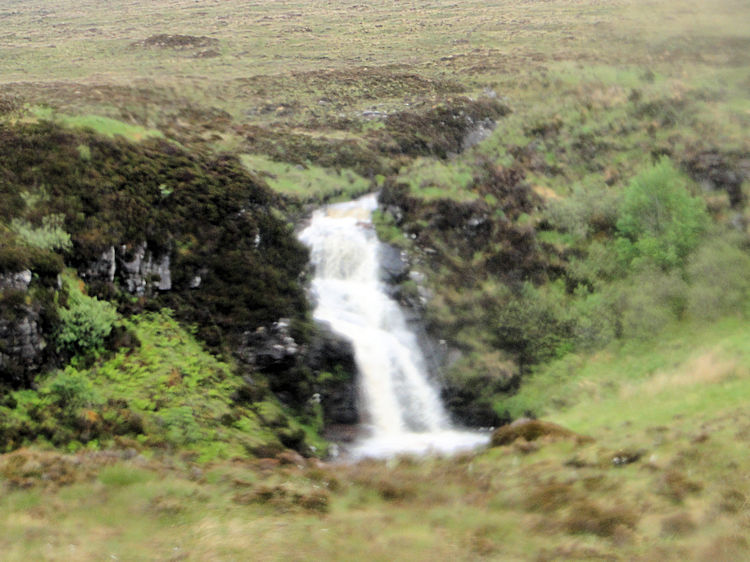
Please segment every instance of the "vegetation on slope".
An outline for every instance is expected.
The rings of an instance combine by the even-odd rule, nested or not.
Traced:
[[[748,487],[742,473],[749,421],[741,400],[747,395],[748,231],[748,7],[741,0],[661,2],[448,2],[314,3],[291,0],[251,5],[233,0],[210,6],[181,1],[141,4],[123,27],[115,9],[55,0],[42,9],[26,3],[3,11],[0,179],[0,327],[48,337],[35,362],[4,363],[1,402],[7,449],[36,441],[36,446],[0,457],[5,554],[9,559],[121,556],[200,559],[244,556],[390,559],[747,559]],[[306,451],[324,413],[309,396],[342,376],[342,369],[267,355],[266,376],[259,374],[251,344],[284,313],[296,342],[311,337],[299,282],[305,257],[276,209],[303,215],[307,205],[382,187],[378,233],[408,254],[412,274],[394,291],[424,316],[431,335],[444,341],[443,395],[457,418],[471,425],[492,425],[529,414],[548,418],[595,440],[525,440],[460,458],[323,467],[290,455],[248,462],[224,457],[276,454],[280,444]],[[154,273],[137,282],[144,294],[132,295],[124,272],[109,281],[103,252],[123,247],[120,262],[134,260],[145,240],[155,268],[167,254],[175,271],[168,292]],[[256,261],[256,226],[278,251],[269,262]],[[219,393],[201,401],[205,381]],[[70,456],[50,450],[53,445],[78,451]],[[245,292],[245,280],[266,280]],[[247,218],[247,196],[257,203]]]
[[[750,350],[744,324],[733,320],[706,325],[700,335],[688,329],[665,333],[659,342],[642,342],[626,350],[609,350],[590,359],[581,357],[571,379],[552,369],[529,382],[549,418],[588,435],[589,440],[522,439],[484,451],[447,459],[431,458],[326,465],[289,458],[195,464],[192,457],[132,456],[82,451],[70,456],[50,451],[22,450],[0,457],[0,469],[7,492],[0,501],[0,525],[9,531],[0,536],[0,545],[9,561],[74,555],[83,561],[108,556],[142,558],[232,559],[252,553],[264,561],[310,557],[342,561],[365,556],[380,561],[395,558],[475,560],[736,560],[746,558],[750,487],[741,466],[750,436],[750,418],[742,400],[748,394]]]
[[[185,331],[167,311],[134,316],[122,322],[119,329],[128,339],[120,349],[87,362],[79,360],[48,376],[38,378],[35,389],[18,390],[5,395],[1,406],[0,447],[7,452],[25,444],[50,445],[74,451],[82,447],[92,450],[111,447],[165,450],[201,460],[275,454],[304,441],[306,429],[284,411],[260,380],[248,382],[237,376],[233,367],[208,354],[192,335]],[[310,431],[311,445],[321,447],[321,443]]]

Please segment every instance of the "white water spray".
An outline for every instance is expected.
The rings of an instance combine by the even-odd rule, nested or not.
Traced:
[[[429,382],[424,360],[416,337],[408,328],[403,315],[397,304],[387,296],[379,279],[379,242],[372,227],[371,216],[377,204],[375,195],[368,195],[358,200],[329,206],[314,213],[311,223],[300,235],[301,241],[310,247],[315,271],[312,288],[318,300],[314,315],[317,320],[329,323],[333,330],[352,342],[359,371],[359,382],[368,436],[354,444],[350,452],[351,457],[387,457],[402,453],[450,453],[472,448],[487,442],[489,436],[476,432],[457,431],[453,429],[436,390]]]

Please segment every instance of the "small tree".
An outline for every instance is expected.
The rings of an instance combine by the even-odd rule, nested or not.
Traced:
[[[624,193],[616,225],[619,236],[617,243],[618,255],[627,263],[643,258],[649,259],[665,269],[682,265],[686,257],[698,244],[709,223],[704,201],[698,197],[693,197],[686,188],[687,178],[676,169],[669,159],[665,157],[633,178]]]

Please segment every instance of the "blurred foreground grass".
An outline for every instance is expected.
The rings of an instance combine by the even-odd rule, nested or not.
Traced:
[[[58,453],[23,450],[2,457],[0,472],[6,480],[0,506],[0,546],[5,560],[54,559],[99,560],[109,557],[124,560],[210,559],[299,560],[319,559],[510,560],[607,559],[620,560],[741,560],[748,556],[747,530],[750,523],[750,484],[743,469],[750,435],[750,414],[744,406],[749,387],[747,329],[738,323],[722,322],[708,328],[700,342],[692,342],[682,333],[668,334],[660,344],[642,344],[638,358],[629,361],[615,352],[592,359],[578,381],[587,388],[587,399],[558,411],[550,407],[548,417],[594,438],[590,444],[548,440],[526,441],[448,459],[400,459],[347,465],[288,459],[193,464],[189,459],[146,452],[124,461],[122,456],[80,452],[75,458],[78,477],[55,480],[55,466],[66,462]],[[552,401],[565,392],[551,384],[546,395]],[[24,472],[27,490],[11,485]],[[586,369],[597,372],[585,380]]]

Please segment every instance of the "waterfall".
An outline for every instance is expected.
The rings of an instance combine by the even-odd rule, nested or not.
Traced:
[[[454,429],[434,387],[430,382],[422,353],[415,334],[409,329],[399,305],[388,297],[379,278],[379,242],[372,226],[371,216],[377,205],[375,194],[357,200],[328,206],[315,212],[309,225],[300,235],[300,240],[311,249],[311,259],[316,271],[311,286],[316,299],[315,319],[329,324],[333,330],[352,341],[358,370],[366,436],[354,444],[349,452],[351,457],[386,457],[401,453],[425,454],[430,452],[447,453],[475,447],[488,441],[487,435],[477,432],[459,431]]]

